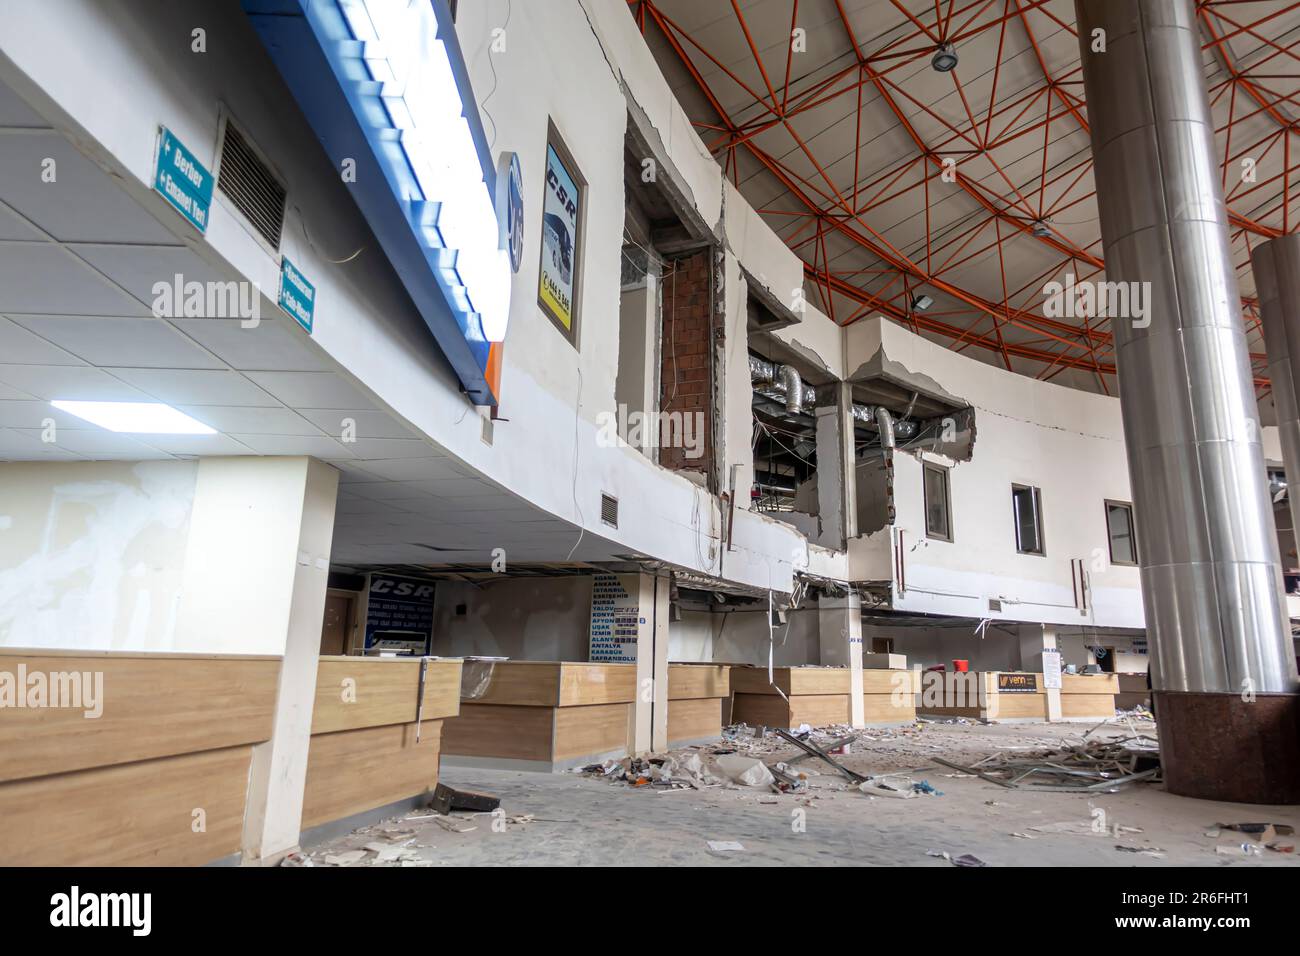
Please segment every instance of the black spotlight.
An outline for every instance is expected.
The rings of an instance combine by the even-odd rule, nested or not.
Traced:
[[[958,65],[958,56],[952,43],[942,43],[932,57],[931,63],[934,70],[943,73],[952,71]]]

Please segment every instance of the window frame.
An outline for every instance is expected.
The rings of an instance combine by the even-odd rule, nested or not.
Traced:
[[[950,467],[923,460],[922,466],[923,506],[926,538],[952,543],[954,538],[953,515],[950,476]],[[932,471],[942,476],[944,500],[943,505],[947,528],[947,535],[933,532],[930,527],[930,494],[927,476]]]
[[[1138,544],[1133,503],[1116,499],[1104,499],[1104,510],[1108,543],[1108,554],[1111,565],[1123,567],[1139,567],[1140,555]],[[1129,530],[1128,534],[1134,559],[1130,561],[1117,560],[1114,555],[1114,543],[1115,537],[1111,524],[1111,507],[1127,509],[1128,515]]]
[[[1046,557],[1045,526],[1043,512],[1041,487],[1017,482],[1012,482],[1013,533],[1017,554]],[[1034,507],[1034,514],[1037,532],[1038,550],[1028,550],[1022,547],[1022,538],[1020,516],[1020,510],[1017,506],[1016,491],[1030,491]]]

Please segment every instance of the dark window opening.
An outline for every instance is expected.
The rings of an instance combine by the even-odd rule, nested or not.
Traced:
[[[1045,555],[1040,489],[1032,486],[1013,485],[1012,492],[1016,542],[1017,551],[1024,554]]]

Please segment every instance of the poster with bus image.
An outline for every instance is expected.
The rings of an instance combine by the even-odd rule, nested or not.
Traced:
[[[576,313],[576,279],[581,188],[572,169],[552,144],[548,143],[542,228],[541,261],[539,277],[539,303],[570,341],[574,338]]]

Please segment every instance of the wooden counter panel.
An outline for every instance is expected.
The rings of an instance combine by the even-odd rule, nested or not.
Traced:
[[[708,664],[670,664],[668,668],[669,689],[668,700],[711,698],[719,698],[729,696],[730,691],[729,666]]]
[[[426,671],[423,708],[420,718],[424,721],[455,717],[460,712],[460,696],[463,662],[459,660],[438,660],[430,662]],[[418,664],[416,664],[417,680],[418,685]]]
[[[562,664],[558,662],[508,661],[470,661],[464,661],[462,682],[464,692],[478,695],[465,698],[467,703],[551,707],[558,706],[560,699],[560,679]]]
[[[92,694],[95,674],[102,674],[102,714],[88,719],[81,707],[4,707],[0,712],[0,780],[14,780],[266,741],[271,734],[280,666],[279,658],[148,655],[103,653],[79,654],[11,651],[0,656],[0,669],[17,688],[19,665],[25,665],[27,675],[90,673]]]
[[[561,666],[559,701],[560,707],[631,703],[636,699],[636,664],[580,663],[565,662]]]
[[[1120,684],[1118,675],[1114,674],[1084,675],[1076,675],[1062,674],[1061,694],[1103,694],[1112,696],[1120,692]],[[1143,675],[1143,688],[1145,691],[1145,675]]]
[[[432,790],[437,783],[442,720],[429,720],[422,723],[421,740],[417,744],[414,724],[395,724],[315,735],[311,738],[304,798],[302,825],[304,829],[343,818]]]
[[[1095,694],[1061,693],[1061,716],[1078,718],[1095,717],[1099,720],[1115,716],[1115,699],[1113,695]]]
[[[804,723],[814,727],[836,724],[847,724],[850,719],[849,694],[805,695],[791,697],[789,704],[777,695],[738,693],[733,695],[732,722],[743,722],[751,726],[764,726],[784,728],[794,728]]]
[[[412,723],[416,720],[420,662],[416,660],[330,656],[321,658],[318,667],[312,726],[312,734],[329,733],[391,724]],[[432,720],[455,715],[459,709],[461,661],[457,660],[438,660],[427,664],[423,719]]]
[[[800,667],[790,669],[790,679],[791,695],[808,696],[849,694],[851,689],[851,676],[848,667]]]
[[[694,741],[721,736],[722,722],[722,697],[702,697],[700,698],[670,700],[668,711],[668,739],[670,747],[679,742]]]
[[[985,708],[985,716],[992,720],[1034,717],[1043,718],[1047,716],[1046,696],[1042,693],[1001,693],[989,699]]]
[[[448,754],[530,760],[551,760],[556,708],[473,703],[463,701],[460,715],[444,724],[443,751]]]
[[[916,714],[914,696],[910,693],[900,694],[901,700],[897,703],[894,694],[864,694],[864,722],[868,724],[877,723],[898,723],[914,721]]]
[[[780,696],[775,688],[779,688],[788,696],[846,694],[850,692],[851,680],[848,667],[786,667],[774,668],[772,674],[775,687],[769,684],[767,667],[733,665],[730,675],[730,689],[734,692],[750,694],[770,694]]]
[[[863,674],[863,694],[890,694],[898,687],[903,694],[919,691],[919,671],[913,671],[892,669],[864,669]]]
[[[240,851],[252,746],[245,745],[0,784],[0,865],[49,866],[202,865]],[[203,810],[204,831],[195,833],[195,809]]]
[[[629,703],[614,703],[572,707],[561,707],[555,711],[555,726],[552,757],[556,761],[614,751],[628,753],[633,737],[633,705]]]
[[[777,691],[769,684],[767,668],[745,665],[730,665],[729,681],[730,691],[739,694],[768,694],[778,696]],[[789,696],[789,668],[774,668],[772,673],[774,682],[785,694]]]

